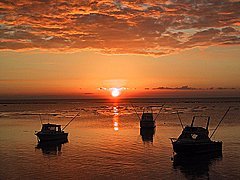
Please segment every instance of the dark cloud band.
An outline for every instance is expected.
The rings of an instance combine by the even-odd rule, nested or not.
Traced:
[[[158,1],[148,0],[135,1],[125,0],[104,0],[100,1],[92,0],[74,1],[58,0],[54,1],[44,0],[39,0],[29,1],[25,0],[17,1],[10,0],[8,1],[0,1],[0,50],[25,50],[37,48],[40,49],[74,51],[86,49],[92,49],[111,54],[139,54],[159,56],[195,47],[206,47],[216,45],[236,45],[240,44],[240,34],[239,30],[240,20],[239,12],[240,6],[240,1],[236,0],[199,0],[195,1],[183,0],[162,0]]]

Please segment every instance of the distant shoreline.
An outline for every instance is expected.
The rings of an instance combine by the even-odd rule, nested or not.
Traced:
[[[183,98],[185,97],[176,98],[172,97],[173,98],[151,98],[147,97],[145,98],[134,98],[114,99],[93,98],[89,99],[66,98],[39,98],[13,99],[0,99],[0,104],[49,104],[68,103],[82,103],[86,102],[101,103],[116,103],[114,102],[123,103],[204,103],[217,103],[236,102],[240,102],[240,97],[197,97],[199,98],[192,97]]]

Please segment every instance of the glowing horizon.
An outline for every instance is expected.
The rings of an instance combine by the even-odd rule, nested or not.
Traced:
[[[112,98],[111,93],[100,88],[127,88],[121,92],[119,98],[138,97],[183,97],[240,96],[240,53],[239,49],[240,37],[239,0],[224,0],[220,2],[215,0],[199,1],[176,1],[162,0],[157,2],[150,0],[136,1],[120,0],[113,0],[72,2],[61,0],[53,1],[36,1],[32,2],[24,0],[20,2],[10,1],[0,2],[1,7],[0,14],[0,98],[23,97],[55,97]]]

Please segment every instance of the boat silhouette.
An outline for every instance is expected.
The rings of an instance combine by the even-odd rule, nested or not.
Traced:
[[[67,141],[68,139],[68,133],[64,132],[64,129],[77,117],[79,113],[78,113],[62,128],[61,129],[61,125],[48,123],[47,124],[43,124],[42,121],[40,114],[39,116],[42,124],[42,128],[41,131],[36,132],[35,134],[40,142],[57,141]]]
[[[154,118],[153,117],[153,112],[151,107],[146,107],[148,108],[144,108],[141,118],[140,123],[140,127],[143,128],[154,128],[156,127],[156,123]]]
[[[214,130],[210,137],[209,136],[209,131],[208,129],[210,121],[210,117],[208,116],[193,116],[192,122],[190,126],[186,126],[183,130],[181,134],[177,139],[175,138],[170,138],[173,148],[174,152],[178,154],[194,154],[213,153],[217,153],[222,152],[222,142],[220,141],[215,141],[211,140],[211,138],[216,131],[222,121],[229,111],[230,106]],[[194,126],[194,122],[197,117],[202,117],[207,118],[207,123],[205,128],[203,127],[198,127]],[[179,118],[180,121],[183,128],[183,125],[181,119]]]
[[[37,136],[38,140],[42,142],[49,141],[54,141],[63,140],[61,141],[67,140],[68,135],[69,134],[65,132],[61,129],[61,125],[46,123],[48,124],[42,124],[42,128],[41,131],[40,131],[34,134]]]
[[[222,142],[220,141],[213,141],[208,137],[209,133],[208,129],[210,118],[211,117],[207,117],[207,124],[205,128],[201,127],[195,127],[194,124],[195,119],[200,116],[194,116],[192,120],[192,122],[190,126],[186,126],[183,130],[181,134],[178,138],[179,139],[173,138],[171,138],[172,143],[174,152],[178,154],[195,154],[202,153],[221,152],[222,150]]]
[[[156,126],[156,120],[158,117],[163,108],[164,105],[160,106],[162,107],[160,108],[158,113],[154,119],[153,110],[152,108],[155,107],[159,107],[157,106],[148,106],[143,108],[143,111],[141,116],[141,118],[138,114],[136,110],[132,104],[132,108],[133,107],[136,114],[140,121],[140,128],[155,128]]]

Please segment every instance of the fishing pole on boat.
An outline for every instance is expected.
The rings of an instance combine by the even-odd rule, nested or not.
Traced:
[[[158,117],[162,110],[165,104],[163,104],[159,110],[159,111],[154,120],[155,121]]]
[[[63,127],[62,131],[76,118],[80,113],[79,111],[67,124]]]
[[[39,116],[41,124],[43,124],[42,121],[41,114],[39,114]]]
[[[141,119],[136,110],[134,106],[131,104],[131,105],[133,108],[139,120],[141,120]]]
[[[226,116],[230,110],[231,109],[231,105],[226,111],[225,113],[217,125],[210,137],[211,138],[215,133],[219,126]]]
[[[182,127],[183,130],[184,128],[184,127],[180,116],[178,111],[177,110],[177,115],[179,120]]]

